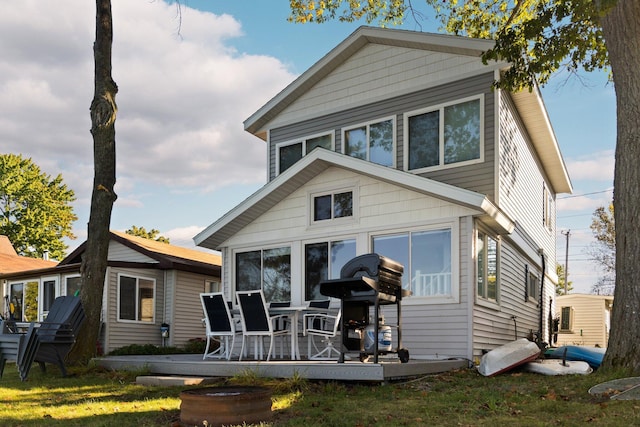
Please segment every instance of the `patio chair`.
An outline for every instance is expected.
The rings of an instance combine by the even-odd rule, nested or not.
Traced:
[[[236,292],[238,302],[241,316],[243,336],[242,347],[239,359],[242,360],[245,350],[247,340],[252,337],[255,339],[254,356],[261,359],[263,352],[263,341],[264,337],[269,337],[270,343],[266,360],[269,361],[273,350],[273,343],[275,338],[284,336],[290,333],[290,330],[284,329],[278,330],[274,327],[276,322],[285,319],[287,316],[283,314],[272,316],[269,315],[267,305],[265,301],[264,295],[261,290],[255,290],[253,291],[242,291]]]
[[[207,358],[223,358],[230,360],[235,342],[237,332],[234,321],[230,312],[228,303],[225,299],[223,293],[220,292],[216,293],[201,293],[200,297],[205,317],[203,320],[206,327],[206,336],[207,344],[203,356],[203,361]],[[214,350],[209,352],[211,341],[216,341],[219,346]]]
[[[310,313],[304,315],[304,330],[303,334],[308,337],[308,358],[311,360],[337,360],[341,353],[334,346],[332,341],[337,335],[340,324],[341,310],[338,310],[337,314],[333,315],[326,313]],[[322,341],[325,345],[323,349],[319,349],[313,338],[320,337]],[[333,357],[334,352],[337,357]]]
[[[7,359],[16,360],[21,378],[25,382],[31,366],[34,361],[40,364],[42,372],[46,371],[46,363],[56,364],[60,369],[62,376],[66,376],[65,359],[73,346],[81,326],[85,318],[85,314],[79,297],[62,296],[55,299],[49,311],[47,318],[42,322],[31,323],[25,334],[13,333],[6,333],[10,330],[3,326],[0,332],[0,369],[0,375]]]

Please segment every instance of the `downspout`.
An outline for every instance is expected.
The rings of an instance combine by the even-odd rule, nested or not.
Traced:
[[[544,299],[545,301],[544,292],[545,287],[544,285],[544,281],[546,273],[546,263],[543,249],[541,247],[538,252],[541,257],[541,266],[542,270],[540,286],[540,308],[539,331],[539,347],[544,340],[543,334],[544,328]]]

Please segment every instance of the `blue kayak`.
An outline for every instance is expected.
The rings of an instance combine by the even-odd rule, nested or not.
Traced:
[[[566,357],[566,360],[573,361],[586,361],[593,369],[597,369],[601,364],[607,348],[603,348],[582,346],[569,345],[550,349],[545,352],[546,357],[556,359],[562,359]]]

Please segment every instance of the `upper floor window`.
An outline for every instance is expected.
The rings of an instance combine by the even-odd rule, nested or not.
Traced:
[[[373,252],[386,256],[398,262],[404,266],[403,281],[403,288],[411,291],[413,296],[454,298],[455,290],[452,281],[452,271],[454,267],[452,259],[452,230],[448,228],[441,229],[407,232],[388,235],[373,236]]]
[[[348,217],[353,217],[353,191],[344,191],[342,192],[337,192],[312,196],[312,216],[313,222]]]
[[[341,269],[345,263],[356,256],[356,242],[354,239],[337,240],[305,244],[305,300],[326,299],[327,297],[320,294],[320,288],[319,284],[322,280],[339,278]]]
[[[485,233],[478,230],[476,244],[476,262],[477,296],[480,298],[495,301],[497,301],[498,289],[498,241]]]
[[[154,323],[155,309],[155,280],[146,278],[130,276],[119,274],[118,279],[118,319],[122,320],[143,322]]]
[[[546,185],[543,185],[543,224],[548,230],[552,230],[552,212],[553,200],[551,194]]]
[[[236,291],[263,290],[267,302],[291,301],[291,247],[282,247],[241,252],[235,253],[235,267]]]
[[[276,149],[277,151],[278,173],[282,173],[303,157],[317,147],[320,147],[331,150],[333,145],[333,138],[331,133],[318,136],[312,137],[297,141],[278,144]]]
[[[414,171],[427,168],[438,167],[443,167],[482,160],[483,142],[483,96],[465,100],[461,102],[432,107],[405,114],[405,140],[407,147],[405,151],[405,169]]]
[[[385,166],[392,167],[394,164],[394,119],[391,118],[380,121],[366,124],[350,128],[345,128],[343,132],[343,148],[344,154],[365,160]]]

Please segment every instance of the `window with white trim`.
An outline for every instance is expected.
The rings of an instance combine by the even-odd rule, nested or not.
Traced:
[[[333,150],[333,133],[325,134],[291,142],[281,143],[276,145],[277,157],[277,167],[278,173],[282,173],[303,157],[314,149],[318,147],[324,148],[329,150]]]
[[[394,167],[395,118],[390,118],[382,120],[344,129],[342,136],[344,154],[385,166]]]
[[[572,330],[573,312],[573,308],[569,306],[561,308],[560,323],[560,332],[569,332]]]
[[[289,246],[240,252],[236,252],[235,257],[235,269],[236,291],[262,290],[265,296],[266,302],[283,302],[291,300],[291,249]]]
[[[404,266],[403,281],[403,288],[412,292],[412,296],[423,297],[453,297],[453,290],[452,272],[453,268],[452,253],[452,231],[449,227],[440,229],[413,231],[394,234],[373,236],[372,242],[373,252],[395,260]]]
[[[476,243],[476,268],[477,296],[482,299],[493,301],[497,301],[498,297],[498,284],[499,276],[498,272],[499,248],[498,240],[478,229]]]
[[[319,283],[323,280],[339,278],[341,269],[348,261],[356,256],[356,243],[355,239],[346,239],[342,240],[327,241],[312,243],[305,244],[305,299],[309,301],[319,299],[326,299],[327,297],[320,294],[320,290]]]
[[[312,223],[329,220],[352,217],[354,213],[354,201],[353,190],[337,190],[333,192],[317,193],[311,195],[312,206],[311,219]]]
[[[537,301],[539,297],[540,293],[540,280],[539,276],[530,270],[528,274],[527,287],[528,285],[528,296],[529,300],[533,301]]]
[[[132,321],[149,323],[153,323],[155,318],[155,281],[154,279],[118,274],[118,319],[122,321]]]
[[[459,165],[481,161],[483,157],[484,139],[484,96],[479,96],[460,101],[423,109],[404,114],[404,123],[406,147],[405,154],[405,170],[418,171],[424,169]]]
[[[65,295],[72,296],[78,296],[80,291],[81,283],[81,275],[75,276],[69,276],[65,277]]]

